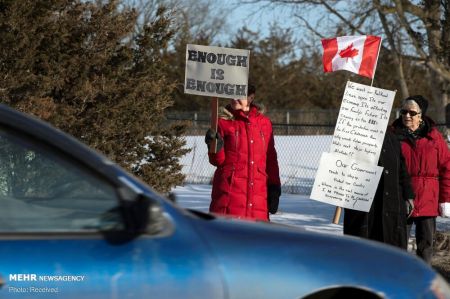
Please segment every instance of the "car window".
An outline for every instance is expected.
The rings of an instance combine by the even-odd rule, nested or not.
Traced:
[[[0,233],[8,232],[89,232],[96,231],[107,221],[117,221],[110,213],[118,204],[118,198],[114,187],[90,171],[61,154],[44,145],[36,143],[25,137],[0,129]]]

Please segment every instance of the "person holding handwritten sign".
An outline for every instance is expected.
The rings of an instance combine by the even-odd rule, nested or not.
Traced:
[[[365,212],[349,209],[344,209],[344,234],[357,236],[381,242],[402,248],[407,250],[407,221],[408,207],[414,197],[413,189],[410,182],[410,178],[406,170],[405,162],[401,152],[401,148],[400,143],[395,134],[388,127],[384,140],[378,163],[378,165],[384,167],[374,198],[372,205],[369,212]]]
[[[416,254],[428,263],[431,263],[433,252],[433,242],[436,225],[436,216],[450,217],[450,154],[445,140],[437,129],[433,120],[426,115],[428,102],[422,95],[417,95],[406,98],[403,103],[400,112],[401,116],[392,123],[401,141],[403,154],[406,160],[407,169],[411,177],[414,191],[416,195],[414,202],[415,206],[411,216],[408,220],[408,234],[413,224],[415,224],[415,234],[417,247]]]
[[[275,148],[271,120],[263,114],[263,109],[253,102],[256,90],[253,85],[249,85],[247,99],[231,100],[230,104],[223,109],[218,121],[218,130],[216,134],[210,130],[206,133],[205,141],[210,148],[213,139],[217,138],[219,146],[216,153],[209,153],[209,162],[217,168],[214,174],[210,208],[210,212],[244,219],[269,221],[269,211],[272,215],[277,212],[281,192],[277,154]]]

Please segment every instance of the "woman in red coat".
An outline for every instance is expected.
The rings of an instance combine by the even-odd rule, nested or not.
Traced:
[[[275,148],[271,121],[263,112],[261,108],[253,103],[255,95],[255,88],[249,84],[247,99],[232,100],[223,110],[218,121],[218,132],[214,135],[210,129],[207,133],[205,140],[209,146],[214,137],[218,139],[217,153],[209,153],[209,160],[211,164],[217,167],[213,178],[212,199],[210,206],[210,212],[245,219],[269,221],[269,213],[276,213],[281,192],[277,154]]]
[[[408,233],[414,223],[416,226],[417,255],[430,264],[433,253],[433,241],[437,216],[450,217],[450,155],[448,147],[442,136],[431,119],[425,115],[428,105],[427,100],[421,96],[411,96],[405,100],[400,111],[401,117],[394,121],[393,125],[402,145],[402,150],[415,195],[414,208],[411,216],[408,220]]]

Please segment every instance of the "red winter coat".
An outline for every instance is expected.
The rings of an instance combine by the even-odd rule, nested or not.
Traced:
[[[393,124],[396,128],[402,142],[402,152],[404,156],[408,172],[411,177],[411,182],[416,196],[414,202],[415,207],[413,212],[412,217],[430,216],[439,216],[438,203],[446,202],[450,202],[450,153],[447,145],[444,139],[433,123],[431,119],[425,117],[425,126],[422,134],[424,137],[416,139],[409,137],[401,123],[401,119],[396,120]]]
[[[252,104],[247,116],[240,110],[234,110],[228,106],[224,110],[218,121],[218,132],[225,142],[223,148],[215,154],[209,153],[209,160],[212,165],[217,166],[213,179],[212,198],[210,206],[210,212],[229,215],[240,218],[265,221],[269,219],[267,203],[267,184],[280,185],[279,172],[271,121],[260,111],[258,107]]]

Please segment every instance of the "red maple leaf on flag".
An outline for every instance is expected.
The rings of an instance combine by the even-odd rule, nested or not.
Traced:
[[[351,43],[348,47],[340,51],[339,54],[341,58],[346,58],[346,62],[347,62],[349,58],[354,58],[352,57],[357,56],[359,51],[353,47],[353,43]]]

